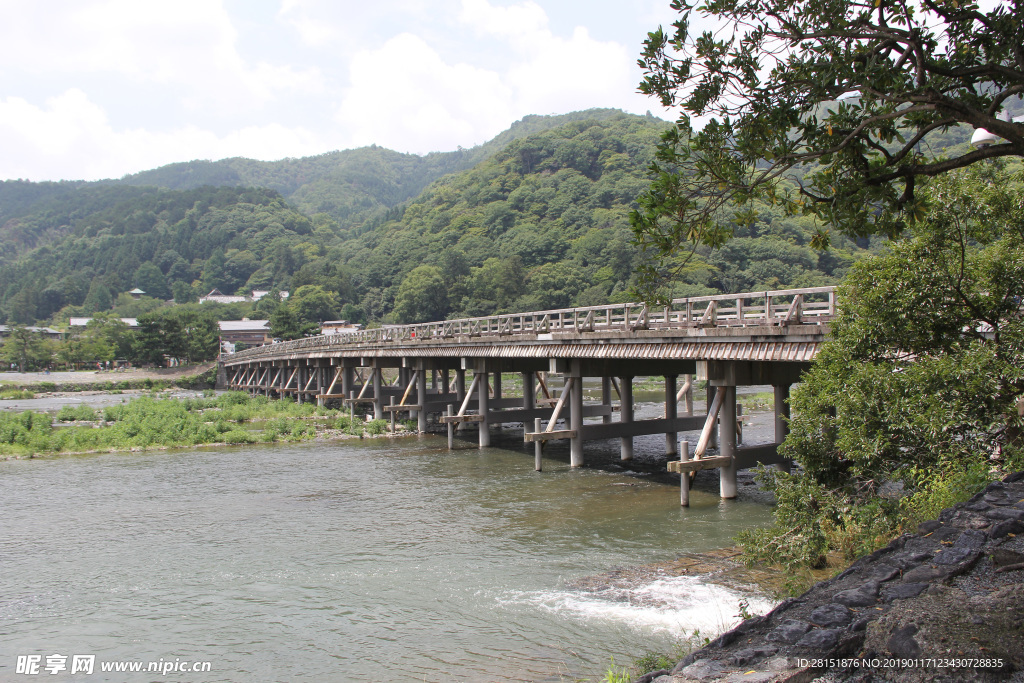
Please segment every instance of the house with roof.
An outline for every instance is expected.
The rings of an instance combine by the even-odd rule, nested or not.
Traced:
[[[227,353],[234,353],[238,344],[243,344],[247,347],[260,346],[271,343],[272,337],[269,320],[255,320],[243,319],[241,320],[219,321],[221,350]]]

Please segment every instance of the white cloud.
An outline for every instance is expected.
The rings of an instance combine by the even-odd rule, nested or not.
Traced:
[[[89,178],[116,176],[174,161],[239,155],[263,159],[297,156],[374,143],[402,151],[424,153],[483,143],[525,115],[563,113],[590,107],[618,107],[637,112],[656,108],[653,101],[634,93],[639,75],[634,63],[638,45],[632,36],[619,39],[619,26],[607,17],[617,12],[617,0],[595,0],[594,17],[573,14],[553,0],[381,0],[375,3],[339,3],[335,0],[282,0],[243,6],[235,0],[182,0],[154,3],[131,0],[48,0],[44,3],[0,0],[0,169],[0,177]],[[632,8],[660,0],[629,0]]]
[[[133,0],[108,0],[92,3],[63,2],[63,11],[56,10],[47,3],[3,3],[11,6],[0,29],[0,63],[15,63],[27,73],[61,75],[69,79],[119,76],[140,87],[164,86],[173,88],[181,101],[226,111],[263,104],[273,99],[279,91],[317,91],[323,88],[318,69],[246,62],[236,49],[238,35],[230,16],[219,0],[177,0],[173,3],[152,3]]]
[[[351,84],[336,118],[347,130],[354,145],[375,143],[401,150],[421,153],[454,149],[457,145],[479,143],[497,124],[503,127],[509,124],[511,92],[496,73],[467,64],[446,64],[435,50],[414,34],[404,33],[386,42],[380,49],[361,51],[351,62]]]
[[[313,133],[302,128],[290,128],[277,124],[242,127],[222,136],[192,124],[166,131],[138,129],[114,130],[104,110],[92,101],[81,90],[73,89],[47,101],[43,107],[36,106],[21,98],[0,99],[0,147],[7,152],[0,156],[0,177],[12,178],[45,179],[60,177],[89,180],[116,177],[174,162],[200,158],[216,159],[234,156],[271,160],[293,155],[311,155],[324,151],[323,142]],[[79,169],[72,177],[61,171],[68,168]]]

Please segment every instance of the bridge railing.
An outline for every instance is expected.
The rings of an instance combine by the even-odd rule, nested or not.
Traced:
[[[694,297],[675,299],[667,306],[628,303],[498,315],[403,325],[388,325],[378,328],[316,336],[262,347],[247,349],[230,355],[237,360],[279,355],[283,352],[301,352],[348,345],[452,340],[458,338],[534,335],[540,339],[556,333],[633,332],[640,330],[750,326],[776,326],[823,323],[832,319],[836,314],[835,286]]]

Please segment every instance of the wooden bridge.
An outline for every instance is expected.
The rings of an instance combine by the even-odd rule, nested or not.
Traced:
[[[523,423],[525,442],[535,441],[538,461],[542,442],[568,438],[572,467],[584,464],[584,441],[619,438],[622,460],[632,459],[634,436],[664,433],[668,455],[679,455],[668,467],[682,475],[683,503],[687,502],[689,478],[699,469],[720,468],[722,497],[736,496],[736,471],[760,462],[788,467],[778,456],[776,446],[785,437],[789,389],[814,358],[835,314],[835,288],[820,287],[675,299],[668,307],[629,303],[403,325],[320,336],[248,349],[221,357],[228,388],[325,404],[332,401],[370,405],[376,418],[406,414],[425,432],[431,415],[448,426],[450,446],[453,432],[476,422],[480,447],[489,446],[491,424]],[[775,444],[739,448],[736,428],[717,428],[737,424],[736,386],[773,385],[775,392]],[[664,416],[656,419],[634,420],[633,377],[664,376]],[[693,376],[708,383],[708,412],[702,416],[693,414]],[[503,396],[502,374],[520,373],[523,386],[522,397]],[[678,450],[677,433],[702,429],[693,455]],[[601,378],[601,403],[584,402],[583,378]],[[710,458],[706,452],[718,442],[719,454]],[[550,386],[555,377],[561,378],[561,387]]]

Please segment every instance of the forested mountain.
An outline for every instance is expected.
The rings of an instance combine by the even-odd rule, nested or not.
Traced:
[[[593,304],[626,299],[638,257],[627,219],[636,197],[647,185],[646,170],[666,121],[609,110],[597,110],[560,117],[528,117],[482,147],[417,157],[374,147],[270,163],[242,159],[176,164],[122,179],[97,183],[0,183],[0,313],[8,321],[28,323],[108,310],[120,294],[137,286],[156,298],[189,301],[215,287],[226,293],[254,289],[289,289],[294,295],[285,312],[305,321],[340,316],[357,319],[412,321],[446,316]],[[855,257],[859,247],[841,240],[826,254],[807,248],[811,225],[766,209],[719,252],[698,252],[683,271],[676,294],[697,294],[767,287],[804,286],[835,282]]]

